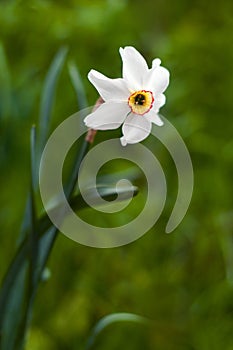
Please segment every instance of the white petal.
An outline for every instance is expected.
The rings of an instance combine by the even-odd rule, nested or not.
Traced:
[[[129,88],[134,91],[139,90],[143,88],[143,81],[144,77],[147,73],[149,71],[148,66],[145,60],[141,54],[134,48],[129,46],[130,47],[120,48],[120,54],[122,58],[123,64],[123,78],[126,79]]]
[[[95,111],[87,116],[84,120],[85,125],[90,128],[97,130],[101,130],[116,129],[122,124],[126,117],[127,113],[129,113],[130,109],[127,103],[113,102],[108,101],[104,103],[98,107]]]
[[[127,143],[132,144],[137,143],[143,140],[150,134],[152,125],[150,121],[142,116],[143,115],[138,115],[131,113],[131,114],[127,116],[126,120],[122,127],[123,137],[121,138],[121,142],[124,147]]]
[[[120,139],[120,141],[122,145],[122,146],[126,146],[127,145],[127,141],[123,135]]]
[[[166,98],[164,94],[154,94],[154,98],[153,107],[154,110],[158,110],[165,104],[166,100]]]
[[[164,124],[164,123],[161,119],[156,111],[152,109],[151,111],[144,115],[145,118],[151,122],[159,126],[165,125]]]
[[[146,76],[145,87],[147,89],[150,91],[154,92],[155,94],[159,93],[163,93],[166,89],[169,84],[169,72],[166,68],[159,66],[155,68],[150,70],[149,74]]]
[[[113,100],[127,100],[130,93],[127,87],[127,85],[123,78],[113,79],[111,79],[98,72],[94,70],[91,70],[88,75],[88,78],[90,81],[95,87],[104,101]]]
[[[161,62],[162,61],[158,58],[157,58],[153,60],[152,63],[152,69],[156,68],[156,67],[160,66]]]

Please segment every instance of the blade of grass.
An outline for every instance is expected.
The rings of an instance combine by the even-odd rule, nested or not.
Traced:
[[[1,165],[7,159],[8,155],[8,143],[10,139],[11,135],[11,129],[8,125],[10,121],[10,116],[13,117],[12,103],[11,84],[11,77],[9,69],[8,63],[3,44],[0,41],[0,102],[1,100],[0,107],[0,118],[1,128],[0,132],[1,136],[0,151],[0,159]]]
[[[36,230],[36,213],[34,196],[35,178],[35,125],[31,129],[30,141],[31,149],[31,181],[28,210],[28,219],[30,222],[30,229],[27,240],[29,249],[27,250],[28,254],[25,255],[21,265],[14,276],[12,274],[12,285],[10,289],[9,288],[5,294],[5,298],[1,301],[5,302],[5,306],[1,315],[1,329],[4,330],[2,340],[3,348],[9,349],[22,349],[24,344],[26,330],[30,319],[32,302],[33,304],[32,293],[36,280],[36,267],[38,251],[38,236]],[[12,306],[17,312],[17,316],[11,312]],[[14,294],[14,290],[18,292],[18,294]]]
[[[4,305],[4,300],[6,300],[8,291],[14,283],[14,278],[18,271],[21,267],[26,257],[29,253],[29,243],[27,239],[24,239],[17,251],[15,257],[10,266],[4,280],[0,293],[0,326],[3,312]],[[40,242],[43,236],[50,236],[49,240],[52,241],[52,234],[47,232],[52,228],[53,225],[49,218],[45,212],[38,221],[38,232],[40,243],[44,249],[44,245]],[[117,193],[115,187],[111,189],[108,184],[108,187],[103,186],[98,188],[98,192],[102,198],[109,201],[117,196]],[[71,205],[74,210],[78,211],[87,207],[88,205],[80,194],[76,194],[71,200]],[[137,195],[138,191],[137,187],[134,187],[134,195]],[[51,210],[58,210],[59,206],[63,204],[58,204],[57,207],[52,208]],[[132,191],[132,186],[128,190],[131,197]],[[123,190],[127,192],[127,187]],[[38,250],[41,251],[41,248]]]
[[[31,183],[31,192],[34,194],[36,192],[37,188],[37,178],[36,171],[37,173],[36,162],[36,127],[34,124],[31,128],[30,139],[30,167],[31,173],[30,177]]]
[[[0,42],[0,102],[1,100],[0,109],[0,118],[1,120],[5,120],[10,116],[11,112],[11,83],[10,74],[4,48],[2,42]]]
[[[109,185],[105,186],[104,185],[97,187],[99,195],[98,198],[94,191],[93,196],[90,188],[87,191],[89,199],[97,205],[98,204],[99,196],[106,201],[110,202],[118,197],[119,194],[121,194],[121,198],[126,200],[132,197],[132,190],[133,192],[133,196],[136,196],[138,192],[138,188],[135,186],[131,186],[116,190],[115,186],[110,187]],[[88,207],[88,205],[80,193],[71,198],[70,203],[71,206],[74,211],[77,212]],[[47,214],[43,214],[39,220],[38,225],[40,227],[39,232],[40,236],[43,231],[48,229],[52,224]],[[62,203],[59,203],[50,209],[50,213],[57,212],[62,209],[63,205]],[[102,205],[102,202],[99,204]]]
[[[18,335],[16,345],[17,349],[23,349],[25,341],[26,332],[31,319],[33,300],[34,302],[34,290],[37,284],[38,274],[37,268],[37,264],[39,249],[39,236],[37,230],[37,217],[35,199],[35,194],[37,186],[36,169],[36,127],[33,125],[31,129],[30,140],[30,192],[29,196],[30,218],[30,228],[28,240],[29,250],[29,259],[28,282],[28,290],[26,294],[25,301],[25,307],[23,315],[22,322],[18,330]]]
[[[17,349],[21,350],[24,342],[22,339],[22,331],[24,335],[27,327],[27,322],[29,319],[32,311],[32,307],[35,296],[36,291],[48,259],[53,247],[59,232],[57,228],[53,226],[46,232],[50,233],[47,235],[42,235],[42,236],[39,242],[38,258],[37,273],[37,278],[35,279],[31,289],[29,292],[31,294],[28,296],[29,302],[29,306],[26,312],[25,317],[25,327],[23,330],[19,330],[19,335],[21,335],[21,338],[18,338]],[[89,145],[85,145],[86,141],[83,144],[81,149],[77,156],[77,162],[74,166],[74,170],[71,176],[74,182],[70,181],[71,185],[68,190],[68,198],[70,198],[74,188],[74,184],[76,183],[79,169],[83,158],[88,151]],[[73,177],[76,173],[76,179]]]
[[[39,120],[39,137],[38,141],[39,145],[39,154],[40,154],[45,144],[47,139],[52,109],[53,104],[58,80],[60,74],[67,54],[68,49],[64,47],[59,50],[52,62],[46,77],[42,94],[41,101]]]
[[[81,76],[77,67],[73,61],[71,61],[68,63],[68,67],[70,78],[76,94],[77,104],[80,110],[81,110],[88,107],[88,104],[86,95]]]
[[[40,242],[38,261],[38,274],[36,280],[33,279],[34,284],[30,284],[30,289],[25,290],[25,285],[27,285],[25,277],[25,272],[23,275],[24,279],[23,281],[20,277],[27,266],[28,258],[28,252],[30,255],[31,240],[26,237],[11,264],[6,275],[0,294],[0,340],[1,350],[8,350],[21,349],[23,345],[25,332],[27,327],[27,323],[33,301],[43,270],[45,267],[58,233],[57,228],[52,226],[51,229],[47,231],[49,235],[42,235]],[[72,180],[68,189],[68,199],[71,195],[75,184],[77,180],[78,172],[82,160],[89,148],[89,143],[85,141],[80,152],[77,156],[77,162],[74,166],[74,170],[71,176]],[[29,203],[29,209],[32,209],[27,212],[32,220],[32,215],[31,211],[34,210],[30,200]],[[17,317],[8,311],[12,309],[13,304],[16,311]],[[32,135],[31,142],[34,148],[35,139]],[[12,327],[15,331],[11,335],[10,341],[9,337]],[[33,191],[31,191],[30,199],[32,199],[32,195]],[[15,295],[15,291],[21,291]],[[12,299],[11,295],[14,295],[14,299]],[[22,314],[24,314],[22,322]],[[16,284],[17,281],[20,284]],[[25,300],[25,294],[27,297]],[[32,173],[34,173],[34,168]]]
[[[147,324],[149,323],[148,319],[145,318],[141,316],[131,313],[114,313],[101,318],[99,321],[93,329],[86,346],[86,350],[88,350],[92,348],[92,347],[95,343],[97,336],[105,330],[105,328],[114,323],[121,322],[130,322],[142,324]]]
[[[60,75],[68,50],[67,48],[61,48],[56,55],[51,64],[46,76],[42,93],[40,105],[39,122],[39,135],[37,147],[37,154],[39,160],[42,151],[47,139],[50,121],[51,116],[52,112],[52,107],[54,102],[56,90],[58,79]],[[28,229],[30,225],[30,200],[28,195],[26,204],[24,217],[21,228],[18,240],[18,243],[21,243],[24,238],[24,234]],[[35,192],[38,188],[38,180],[37,176],[38,172],[35,166],[35,171],[33,175],[34,188]],[[35,158],[33,162],[36,162]]]
[[[24,306],[25,298],[26,286],[26,282],[28,265],[26,260],[24,259],[23,263],[20,268],[15,275],[11,285],[7,291],[7,295],[3,302],[4,302],[4,311],[1,307],[1,317],[0,349],[3,350],[16,350],[15,344],[17,336],[18,325],[22,322],[22,314]]]
[[[31,167],[30,176],[30,193],[29,197],[30,207],[30,230],[28,235],[29,247],[29,295],[31,290],[36,282],[37,278],[36,274],[36,270],[38,251],[38,242],[39,236],[37,230],[37,217],[35,200],[36,180],[36,130],[34,125],[31,129],[30,140],[30,163]]]

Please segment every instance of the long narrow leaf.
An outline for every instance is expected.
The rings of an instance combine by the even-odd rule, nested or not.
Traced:
[[[80,110],[81,110],[88,107],[88,104],[86,95],[82,80],[78,69],[74,62],[70,61],[68,65],[69,73],[71,81],[75,91],[77,100],[77,104]]]
[[[26,330],[30,319],[32,302],[32,293],[35,284],[37,271],[36,268],[38,249],[38,236],[36,230],[36,215],[34,195],[35,177],[35,127],[32,127],[31,132],[31,143],[31,187],[28,204],[27,219],[30,223],[30,229],[27,240],[29,249],[25,253],[21,264],[13,266],[17,268],[17,271],[13,267],[11,276],[8,277],[8,283],[5,283],[1,292],[1,301],[0,305],[1,313],[0,312],[1,317],[0,321],[2,333],[1,342],[1,348],[9,350],[17,349],[19,350],[23,348]],[[9,288],[4,289],[5,286]],[[12,310],[16,310],[13,313]]]
[[[97,186],[98,190],[99,196],[106,201],[110,202],[116,198],[121,193],[121,198],[126,200],[129,198],[138,194],[138,188],[134,186],[129,187],[125,187],[116,191],[116,187],[104,186]],[[53,225],[48,216],[45,212],[38,221],[38,231],[39,237],[42,237],[46,231],[50,229]],[[77,212],[88,207],[88,205],[81,195],[82,194],[77,194],[70,199],[70,204],[74,211]],[[88,190],[89,198],[94,205],[98,205],[99,198],[95,194],[91,195],[91,190]],[[58,203],[52,207],[51,206],[50,212],[58,212],[63,207],[63,203]],[[102,202],[99,204],[102,205]]]
[[[52,108],[54,101],[55,95],[58,79],[62,69],[68,49],[66,48],[61,48],[56,55],[52,62],[45,79],[44,87],[42,93],[40,109],[39,120],[39,129],[38,148],[38,152],[39,158],[47,138],[49,127]],[[19,238],[19,244],[24,238],[24,233],[28,228],[30,224],[29,220],[28,220],[30,208],[29,197],[26,204],[24,217]],[[38,187],[38,178],[36,180],[37,172],[36,170],[34,176],[33,174],[34,179],[35,191]]]
[[[54,99],[58,80],[60,74],[67,54],[68,48],[61,48],[58,52],[53,60],[46,76],[41,99],[39,119],[39,134],[37,148],[38,146],[38,154],[39,158],[47,138]],[[26,204],[24,217],[18,241],[20,244],[24,238],[25,233],[30,225],[29,217],[30,207],[30,200],[28,196]],[[36,169],[33,175],[33,180],[35,188],[34,190],[38,189],[38,179],[36,178],[38,173]]]
[[[36,274],[36,270],[38,250],[38,238],[39,238],[37,230],[37,217],[35,200],[36,182],[37,181],[36,174],[36,131],[35,126],[32,126],[31,131],[30,139],[31,169],[31,174],[30,179],[31,177],[30,194],[30,228],[28,240],[29,240],[29,288],[32,290],[37,278]],[[29,293],[30,295],[30,290]]]
[[[4,48],[1,42],[0,43],[0,102],[1,100],[0,109],[0,120],[2,120],[6,119],[10,116],[11,108],[11,89],[10,74],[6,57]]]
[[[37,189],[38,185],[37,184],[38,180],[37,176],[36,157],[36,127],[34,124],[31,128],[30,139],[30,166],[31,164],[30,169],[31,176],[30,174],[31,182],[31,189],[33,193],[35,193]]]
[[[31,186],[30,192],[27,199],[25,209],[23,220],[18,239],[18,244],[20,244],[23,240],[31,225],[31,191],[36,192],[38,185],[37,169],[36,160],[36,129],[34,124],[31,129],[30,138],[30,152],[31,156],[30,169]]]
[[[31,129],[30,140],[30,144],[31,166],[30,177],[31,179],[29,199],[30,229],[28,234],[28,238],[29,252],[28,257],[29,261],[28,278],[26,282],[27,286],[27,293],[25,293],[25,298],[24,309],[22,313],[22,321],[17,330],[18,334],[16,341],[16,345],[17,349],[23,349],[25,341],[26,336],[26,332],[31,319],[33,302],[34,300],[34,291],[37,285],[38,275],[37,264],[39,249],[39,238],[37,230],[37,217],[35,201],[35,192],[37,187],[36,164],[36,129],[33,125]]]
[[[4,280],[4,282],[0,292],[0,326],[1,322],[2,311],[4,307],[4,301],[7,296],[7,292],[12,285],[13,285],[15,276],[23,264],[25,259],[25,256],[28,255],[29,249],[29,245],[28,240],[24,239],[17,251],[14,259],[11,264]],[[38,231],[40,239],[48,234],[48,230],[53,226],[47,214],[43,214],[38,222]],[[108,200],[114,199],[118,193],[114,187],[111,189],[108,185],[108,187],[101,186],[103,187],[99,187],[98,191],[100,195],[103,199]],[[77,211],[88,207],[88,204],[85,202],[80,194],[72,197],[71,204],[74,210]],[[132,191],[132,187],[128,188],[130,189],[124,188],[125,194],[128,190],[129,195],[132,196]],[[55,207],[50,210],[58,210],[59,206],[63,204],[59,203]],[[135,187],[133,187],[134,193],[135,196],[138,192],[138,189]]]
[[[7,295],[3,301],[5,305],[4,306],[4,310],[1,310],[1,320],[0,347],[1,350],[16,350],[15,344],[17,340],[17,335],[19,327],[22,321],[22,316],[25,298],[27,270],[28,266],[25,258],[23,262],[19,271],[15,275],[11,285],[8,285]]]
[[[94,344],[96,340],[97,336],[105,330],[105,328],[114,323],[121,322],[130,322],[144,324],[148,324],[148,319],[138,315],[130,313],[115,313],[108,315],[99,320],[99,321],[93,329],[87,343],[86,350],[87,350],[91,349]]]
[[[67,52],[67,48],[61,48],[56,55],[50,67],[46,77],[44,86],[42,94],[40,110],[39,121],[39,150],[42,150],[47,138],[48,134],[50,120],[56,89],[59,76],[64,63]]]

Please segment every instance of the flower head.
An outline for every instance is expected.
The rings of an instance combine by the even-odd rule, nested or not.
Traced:
[[[120,48],[120,53],[123,63],[123,78],[111,79],[92,69],[88,75],[89,80],[96,88],[104,102],[100,107],[87,116],[84,121],[88,127],[97,130],[102,130],[115,129],[119,127],[123,124],[122,129],[123,135],[121,138],[122,145],[137,143],[143,140],[150,134],[153,123],[159,126],[164,125],[158,114],[159,110],[165,103],[165,96],[163,93],[166,89],[169,83],[169,73],[167,69],[160,66],[161,62],[158,58],[152,61],[152,68],[149,68],[143,56],[133,47]]]

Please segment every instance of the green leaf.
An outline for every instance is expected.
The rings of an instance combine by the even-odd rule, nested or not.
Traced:
[[[91,201],[98,205],[98,200],[101,206],[102,204],[99,199],[99,196],[101,196],[101,198],[109,202],[113,200],[121,193],[121,198],[126,200],[129,198],[138,194],[138,188],[135,186],[124,187],[121,189],[116,190],[115,186],[111,187],[102,185],[97,187],[99,195],[98,197],[94,191],[92,195],[91,189],[88,190],[88,196]],[[88,205],[80,194],[71,197],[70,204],[74,211],[78,212],[80,210],[84,209],[88,207]],[[39,235],[43,235],[43,231],[48,229],[52,224],[47,214],[46,213],[41,216],[38,223],[39,231]],[[63,203],[56,203],[50,210],[50,212],[56,212],[63,208]]]
[[[141,179],[143,175],[142,171],[137,167],[133,166],[130,167],[119,171],[106,174],[97,177],[97,183],[101,185],[102,184],[111,184],[116,183],[121,179],[127,179],[131,182]]]
[[[31,229],[29,239],[26,237],[18,250],[14,259],[9,269],[3,284],[0,295],[0,324],[1,328],[4,333],[3,344],[7,344],[7,338],[11,336],[12,339],[17,340],[17,346],[20,350],[23,345],[23,337],[30,319],[33,302],[40,278],[47,262],[47,260],[57,236],[58,232],[56,227],[54,227],[46,213],[38,221],[36,226],[35,209],[33,199],[33,192],[31,192],[28,215],[31,213]],[[119,187],[117,192],[115,186],[110,187],[109,185],[105,186],[102,184],[97,187],[100,196],[104,199],[109,201],[115,199],[119,192]],[[74,210],[80,210],[88,206],[79,193],[72,197],[70,202]],[[137,187],[130,186],[129,188],[125,187],[121,189],[125,199],[132,196],[132,188],[134,196],[138,192]],[[34,129],[32,129],[31,140],[31,150],[32,154],[31,158],[32,178],[33,176],[33,147],[35,139]],[[25,288],[28,284],[25,279],[28,257],[30,257],[29,271],[30,281],[28,292]],[[13,308],[16,310],[21,310],[20,314],[25,316],[23,318],[17,314],[17,317],[13,317],[9,311]],[[18,336],[9,333],[10,329],[19,329]],[[59,207],[62,207],[62,203],[59,203],[50,210],[59,210]],[[92,199],[98,203],[98,197],[94,191]],[[90,197],[93,194],[89,188],[88,192]],[[120,319],[118,314],[118,318],[114,317],[109,320]],[[21,291],[15,295],[14,291]],[[14,295],[14,300],[11,300],[13,293]],[[4,348],[0,350],[12,350]],[[122,317],[126,320],[128,317]],[[35,231],[36,227],[38,231]],[[24,299],[26,294],[26,299]]]
[[[87,350],[91,349],[95,342],[98,335],[104,331],[108,326],[114,323],[121,322],[130,322],[142,324],[147,324],[149,323],[148,319],[145,318],[141,316],[131,313],[114,313],[101,318],[99,321],[93,329],[87,343],[86,350]]]
[[[8,350],[12,349],[23,349],[27,327],[30,321],[33,301],[34,291],[37,285],[38,276],[36,267],[38,254],[38,236],[36,226],[36,213],[34,196],[35,178],[35,127],[33,126],[31,130],[31,182],[29,198],[25,220],[28,222],[30,230],[26,239],[29,249],[23,251],[26,252],[18,259],[18,263],[13,265],[10,274],[8,274],[2,289],[1,291],[0,304],[0,322],[2,334],[1,341],[1,350],[4,349]]]
[[[30,139],[31,167],[31,177],[30,175],[31,181],[29,199],[29,204],[30,212],[29,210],[30,222],[30,228],[28,240],[29,242],[29,289],[34,289],[33,288],[36,283],[37,278],[36,273],[37,273],[36,269],[38,252],[38,238],[39,238],[37,230],[37,217],[35,201],[35,191],[37,186],[36,169],[36,131],[35,126],[32,126],[31,131]],[[30,296],[30,290],[29,291]]]
[[[31,128],[30,139],[30,154],[31,158],[30,165],[30,175],[31,183],[30,188],[31,186],[30,192],[32,192],[32,190],[35,194],[38,188],[38,177],[37,173],[36,156],[36,128],[34,124]],[[29,193],[28,196],[26,203],[24,215],[19,235],[18,240],[18,244],[20,244],[23,240],[31,225],[31,193]]]
[[[0,120],[5,119],[6,119],[10,116],[11,112],[11,81],[9,69],[7,59],[6,57],[4,48],[1,42],[0,43],[0,102],[1,100],[0,109]]]
[[[39,121],[39,150],[41,151],[45,144],[48,135],[49,125],[55,94],[58,78],[61,72],[67,53],[68,49],[66,48],[61,48],[56,55],[50,67],[46,77],[44,86],[42,94],[41,101]]]
[[[33,125],[31,129],[30,140],[30,151],[31,159],[30,166],[31,164],[30,178],[31,180],[29,198],[29,209],[28,213],[30,222],[30,228],[28,236],[29,253],[28,256],[29,261],[28,270],[28,278],[25,282],[27,289],[25,295],[24,309],[22,312],[22,319],[21,323],[18,328],[16,328],[18,334],[17,338],[16,347],[19,349],[23,349],[26,335],[26,332],[31,319],[35,290],[37,286],[39,277],[38,273],[37,264],[39,249],[39,238],[37,230],[37,218],[35,202],[35,193],[37,186],[38,181],[36,175],[36,129]]]
[[[65,191],[67,198],[70,198],[75,189],[77,183],[78,175],[81,163],[88,151],[90,147],[90,143],[85,140],[85,137],[79,150],[77,150],[77,155],[75,158],[72,172],[71,173],[70,178],[68,182],[68,184],[65,189]]]
[[[12,283],[6,283],[7,289],[7,293],[4,297],[3,289],[1,291],[0,304],[1,302],[0,311],[0,350],[16,350],[15,343],[17,340],[17,335],[22,319],[25,297],[26,287],[27,266],[28,268],[25,258],[20,268],[14,276],[14,279],[10,281]],[[4,308],[2,307],[4,303]]]
[[[36,168],[36,127],[34,124],[31,128],[30,139],[30,155],[31,159],[30,163],[31,167],[30,166],[31,173],[31,177],[30,175],[31,181],[31,190],[34,194],[35,193],[38,187],[37,166]]]
[[[68,67],[70,78],[76,94],[77,102],[78,105],[80,110],[81,110],[88,107],[88,104],[86,95],[81,76],[77,67],[74,63],[73,61],[70,61],[68,65]]]
[[[11,77],[8,64],[7,59],[4,48],[2,42],[0,42],[0,132],[1,136],[0,151],[0,162],[5,161],[9,155],[8,142],[11,136],[10,121],[10,117],[13,118],[13,108],[11,88]]]

